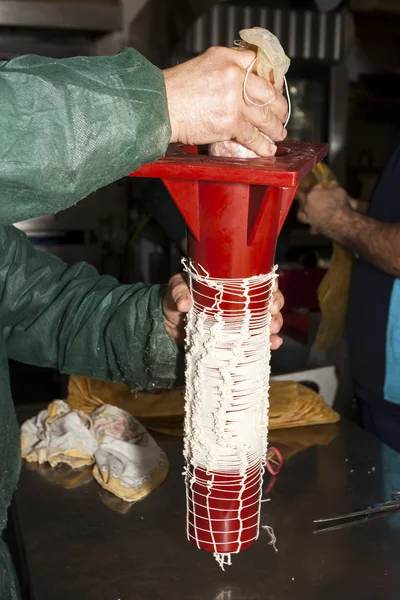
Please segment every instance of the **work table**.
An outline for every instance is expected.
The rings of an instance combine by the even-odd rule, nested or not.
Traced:
[[[277,539],[277,553],[272,549],[268,532],[261,531],[259,540],[253,546],[232,558],[233,565],[222,572],[211,554],[199,550],[186,540],[185,491],[182,473],[182,440],[158,435],[157,440],[169,457],[170,472],[166,482],[142,501],[129,507],[102,490],[92,479],[89,469],[81,486],[67,489],[60,484],[64,472],[24,465],[14,504],[14,513],[19,529],[25,565],[35,600],[148,600],[329,600],[361,598],[368,600],[398,600],[400,584],[398,561],[400,553],[400,513],[336,531],[314,534],[313,519],[348,512],[374,502],[389,499],[392,492],[400,489],[400,457],[355,426],[343,421],[334,440],[328,446],[315,446],[298,453],[287,460],[262,506],[261,525],[273,526]]]

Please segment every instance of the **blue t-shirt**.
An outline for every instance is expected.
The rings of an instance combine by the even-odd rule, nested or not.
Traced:
[[[351,365],[356,397],[363,401],[376,404],[388,401],[398,406],[400,412],[400,279],[391,276],[373,267],[358,262],[354,264],[349,300],[348,335]],[[388,162],[373,193],[368,212],[369,216],[383,222],[400,222],[400,139]],[[400,253],[400,235],[399,237],[399,255]]]

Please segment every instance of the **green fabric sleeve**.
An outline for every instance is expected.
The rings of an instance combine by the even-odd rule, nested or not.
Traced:
[[[169,388],[176,382],[179,350],[163,328],[162,300],[166,286],[130,285],[121,285],[112,277],[98,275],[94,268],[84,262],[70,267],[54,256],[33,248],[25,235],[13,227],[2,227],[0,233],[0,317],[9,358],[30,364],[57,368],[60,372],[128,383],[132,389]]]
[[[133,49],[127,49],[118,55],[107,57],[81,57],[57,60],[31,55],[0,63],[0,224],[9,224],[33,217],[66,209],[91,193],[137,169],[140,165],[154,160],[165,153],[171,133],[163,73]]]
[[[15,568],[8,548],[4,541],[0,537],[0,562],[2,575],[0,581],[0,596],[1,600],[20,600],[21,596]]]

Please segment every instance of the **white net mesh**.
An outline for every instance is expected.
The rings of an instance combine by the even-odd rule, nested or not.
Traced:
[[[246,279],[213,279],[197,265],[185,261],[184,266],[189,275],[193,306],[188,316],[186,331],[186,366],[185,440],[184,453],[186,461],[187,507],[188,538],[202,548],[212,551],[221,567],[231,564],[231,554],[238,552],[258,537],[262,481],[267,450],[268,396],[270,365],[270,305],[275,272]]]

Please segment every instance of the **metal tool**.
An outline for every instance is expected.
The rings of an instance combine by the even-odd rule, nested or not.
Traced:
[[[384,502],[376,503],[361,509],[342,515],[318,519],[314,520],[313,522],[316,526],[314,533],[318,533],[324,531],[331,531],[358,524],[367,520],[396,512],[400,510],[400,492],[396,492],[392,494],[391,500]]]

